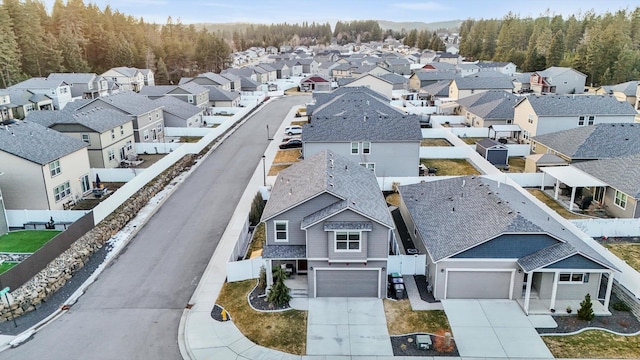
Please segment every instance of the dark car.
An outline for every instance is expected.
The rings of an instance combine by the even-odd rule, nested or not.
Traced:
[[[281,149],[300,148],[302,147],[302,141],[299,139],[291,139],[289,140],[284,142],[279,145],[280,150]]]

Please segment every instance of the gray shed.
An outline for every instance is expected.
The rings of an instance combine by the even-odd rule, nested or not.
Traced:
[[[486,138],[476,142],[476,151],[484,158],[492,164],[497,167],[501,168],[508,167],[508,148],[504,145],[490,138]]]

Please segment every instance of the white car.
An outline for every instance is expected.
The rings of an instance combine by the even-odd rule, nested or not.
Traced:
[[[285,134],[290,136],[292,135],[301,134],[302,132],[302,127],[300,126],[290,126],[285,128]]]

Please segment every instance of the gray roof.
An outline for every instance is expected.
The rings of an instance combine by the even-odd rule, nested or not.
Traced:
[[[552,263],[562,260],[575,254],[575,249],[569,243],[558,243],[542,249],[536,252],[518,259],[518,264],[522,267],[524,271],[532,271],[546,266]]]
[[[487,77],[479,76],[476,74],[463,77],[456,77],[454,80],[458,89],[507,89],[509,90],[514,88],[513,83],[509,77]]]
[[[534,74],[531,72],[527,72],[523,73],[518,73],[513,75],[513,81],[516,81],[522,84],[530,84],[531,74]]]
[[[532,234],[546,233],[572,246],[571,254],[580,254],[614,269],[615,267],[572,232],[568,230],[548,213],[515,188],[509,185],[478,176],[464,176],[443,180],[400,186],[399,193],[414,222],[427,250],[435,261],[450,257],[476,246],[505,233]],[[551,255],[544,258],[536,258],[536,263],[545,266],[558,260]]]
[[[434,62],[427,64],[433,67],[438,71],[446,71],[455,72],[456,68],[456,65],[450,63],[444,62]]]
[[[392,218],[373,172],[328,150],[324,150],[281,171],[276,180],[262,216],[263,222],[281,213],[297,206],[323,193],[327,193],[336,197],[336,202],[328,207],[332,208],[339,207],[352,210],[366,217],[390,228],[394,227]],[[316,216],[315,220],[322,220]],[[328,210],[327,214],[334,213]]]
[[[631,97],[635,97],[638,86],[640,81],[630,81],[618,84],[609,86],[602,86],[609,94],[615,91],[624,93],[627,96]]]
[[[466,77],[489,78],[506,78],[511,80],[512,78],[510,76],[499,71],[493,70],[483,70],[485,71],[480,71],[475,73],[466,75]]]
[[[334,142],[357,141],[385,142],[389,141],[396,142],[418,142],[422,140],[422,134],[418,115],[407,115],[379,99],[363,93],[346,93],[335,98],[321,107],[314,110],[311,123],[303,125],[302,142]]]
[[[546,153],[541,156],[535,161],[536,165],[548,165],[567,164],[567,161],[560,157],[556,155],[548,153]]]
[[[625,101],[621,102],[611,95],[530,95],[522,98],[518,104],[525,101],[529,102],[538,116],[563,116],[600,115],[626,115],[630,117],[630,121],[633,122],[633,118],[637,113],[633,106],[629,103]]]
[[[63,80],[57,79],[53,79],[49,80],[43,77],[34,77],[21,82],[8,88],[11,89],[49,89],[58,88],[59,86],[68,85]]]
[[[69,136],[53,130],[41,125],[28,121],[17,121],[7,127],[0,126],[0,150],[35,163],[40,165],[44,165],[80,150],[88,146],[84,141]]]
[[[83,83],[87,84],[95,80],[99,76],[94,73],[51,73],[47,78],[48,80],[63,81],[69,84],[76,83]]]
[[[6,89],[0,89],[0,94],[8,94],[10,98],[11,104],[23,106],[33,102],[38,102],[44,100],[53,100],[45,94],[39,94],[43,96],[35,96],[36,94],[26,89],[8,88]]]
[[[253,79],[246,77],[241,77],[241,87],[245,88],[256,88],[260,86],[261,84],[258,82],[253,80]]]
[[[203,109],[176,98],[172,96],[164,96],[153,101],[162,106],[164,111],[185,120],[202,113],[205,110]]]
[[[608,159],[588,161],[573,164],[571,165],[606,183],[613,188],[619,190],[636,199],[640,199],[640,154],[636,154],[630,156]]]
[[[196,81],[198,79],[206,79],[210,81],[220,85],[224,85],[230,83],[231,81],[225,77],[222,76],[218,74],[211,72],[207,72],[198,75],[195,77],[191,78],[187,78],[181,79],[179,83],[180,85],[184,84],[188,82]]]
[[[341,95],[348,93],[364,93],[379,99],[383,101],[387,102],[391,100],[384,95],[374,90],[369,89],[371,88],[360,86],[362,87],[340,87],[329,93],[323,92],[314,92],[312,95],[314,100],[314,104],[307,105],[307,114],[313,114],[314,111],[335,98]]]
[[[134,77],[139,70],[139,69],[131,67],[116,67],[111,69],[109,69],[115,71],[125,76],[130,77]]]
[[[628,123],[604,123],[593,125],[579,127],[572,129],[532,137],[533,140],[573,159],[600,159],[626,156],[640,153],[640,124]]]
[[[199,94],[208,91],[206,87],[198,84],[194,82],[188,82],[178,85],[164,85],[146,86],[141,89],[139,93],[146,96],[152,96],[152,97],[165,95],[177,89],[181,89],[188,93],[193,94]]]
[[[477,66],[481,68],[498,68],[507,66],[511,62],[496,62],[488,61],[486,62],[480,62],[476,63]]]
[[[306,258],[306,245],[267,245],[269,246],[264,246],[262,256],[263,258],[288,259],[299,259]]]
[[[452,80],[439,80],[439,81],[421,88],[421,92],[425,92],[434,96],[444,97],[448,97],[449,93],[449,88]]]
[[[70,124],[78,124],[83,126],[98,133],[102,133],[108,131],[132,121],[131,117],[120,112],[109,108],[95,108],[83,111],[75,111],[66,108],[61,111],[37,111],[31,112],[27,115],[26,120],[51,128],[57,125]]]
[[[551,82],[555,76],[561,75],[567,72],[573,72],[578,75],[580,75],[586,78],[588,76],[572,68],[564,67],[549,67],[549,68],[541,71],[537,71],[538,74],[545,78],[550,78]]]
[[[392,66],[397,65],[410,65],[410,63],[407,59],[403,58],[388,58],[384,61],[388,64]]]
[[[455,73],[450,71],[428,70],[424,70],[420,71],[417,71],[414,73],[417,78],[422,81],[433,81],[448,80],[452,80],[456,77]]]
[[[232,101],[240,97],[240,92],[233,92],[225,90],[215,86],[205,86],[209,91],[209,101]]]
[[[404,76],[393,73],[388,73],[390,74],[385,74],[378,76],[378,77],[383,79],[393,84],[406,84],[409,80]]]
[[[514,119],[514,110],[513,106],[519,101],[520,98],[508,92],[500,90],[491,90],[459,99],[457,103],[465,108],[470,112],[486,120],[497,119]]]
[[[130,91],[122,91],[115,94],[97,98],[82,107],[92,104],[99,106],[102,104],[107,104],[115,107],[130,115],[138,116],[158,109],[162,106],[151,100],[147,97],[138,93]]]

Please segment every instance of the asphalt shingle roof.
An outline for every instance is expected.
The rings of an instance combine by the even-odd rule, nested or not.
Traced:
[[[603,86],[603,90],[604,88],[608,93],[612,93],[614,91],[623,92],[626,96],[630,96],[635,97],[638,86],[640,82],[640,81],[629,81],[622,83],[618,84],[609,86]]]
[[[513,89],[513,83],[509,77],[489,77],[477,76],[477,74],[467,76],[463,77],[456,77],[453,81],[455,82],[458,89]]]
[[[432,258],[437,261],[447,258],[483,243],[488,240],[505,233],[546,233],[560,239],[572,247],[571,254],[580,254],[615,269],[613,265],[555,219],[512,186],[485,178],[476,176],[466,176],[401,186],[399,192]],[[543,258],[544,252],[539,252],[538,257],[530,260],[543,267],[558,260],[552,254]]]
[[[449,94],[449,87],[451,83],[451,80],[440,80],[435,83],[420,88],[425,92],[434,96],[447,97]]]
[[[30,91],[25,89],[11,88],[6,89],[0,89],[0,94],[8,94],[10,98],[11,104],[23,106],[33,102],[41,101],[45,99],[50,100],[52,99],[46,95],[42,94],[42,98],[34,96],[37,95]]]
[[[307,114],[313,114],[314,111],[335,98],[341,95],[348,93],[364,93],[379,99],[383,101],[387,102],[391,100],[384,95],[366,87],[340,87],[329,93],[319,92],[314,92],[313,95],[314,103],[307,106]]]
[[[634,155],[616,158],[588,161],[573,164],[571,165],[600,180],[608,184],[608,185],[629,195],[636,199],[640,199],[640,153]]]
[[[50,129],[44,126],[28,121],[16,121],[15,123],[7,126],[0,126],[0,150],[41,165],[44,165],[89,146],[83,141],[69,136]]]
[[[640,124],[628,123],[605,123],[576,128],[542,135],[536,136],[531,139],[573,159],[599,159],[621,157],[640,153]]]
[[[375,176],[371,171],[332,152],[326,150],[318,153],[281,171],[276,180],[262,216],[263,222],[322,193],[328,193],[336,197],[336,202],[328,207],[338,207],[351,209],[363,215],[393,229],[393,222],[386,203],[381,193]],[[314,220],[318,220],[322,217],[315,217]],[[330,211],[325,214],[334,213]]]
[[[264,258],[290,259],[306,258],[306,245],[270,245],[268,246],[264,246],[262,256]]]
[[[209,101],[232,101],[240,97],[240,93],[228,91],[215,86],[205,86],[209,91]]]
[[[87,104],[86,106],[90,104],[95,104],[99,106],[104,103],[115,107],[131,115],[138,116],[158,109],[162,106],[145,96],[131,91],[123,91],[113,95],[97,98]]]
[[[452,80],[456,77],[455,73],[450,71],[428,70],[421,71],[416,71],[415,74],[418,79],[422,81],[433,81],[448,80]]]
[[[9,89],[51,89],[56,88],[62,85],[67,85],[64,81],[57,79],[48,80],[47,78],[41,77],[34,77],[9,87]]]
[[[637,113],[632,105],[626,101],[621,102],[611,95],[530,95],[521,99],[520,102],[528,101],[531,105],[538,116],[563,116],[600,115],[622,115],[635,116]],[[631,117],[631,123],[634,117]]]
[[[48,127],[52,127],[56,125],[71,124],[79,124],[98,133],[102,133],[108,131],[132,121],[131,117],[118,111],[106,108],[96,108],[83,111],[73,111],[66,108],[61,111],[37,111],[31,112],[27,115],[26,120]]]
[[[172,96],[164,96],[153,101],[164,107],[162,110],[178,117],[182,119],[188,119],[204,111],[204,109],[198,107],[176,98]]]
[[[498,90],[491,90],[476,94],[457,100],[458,104],[464,107],[470,112],[486,120],[497,119],[514,119],[514,106],[520,98],[506,91]]]
[[[99,76],[94,73],[50,73],[47,78],[49,80],[59,81],[63,81],[69,84],[76,83],[88,83],[94,81]]]

